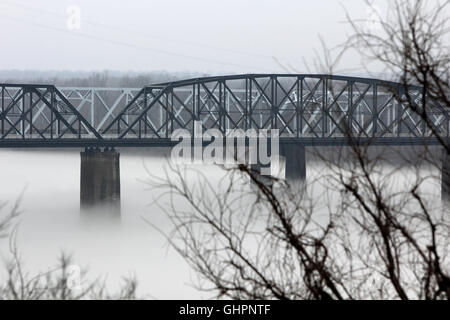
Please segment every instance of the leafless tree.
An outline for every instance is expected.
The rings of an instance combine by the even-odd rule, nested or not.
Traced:
[[[107,290],[105,283],[101,279],[85,280],[87,272],[78,269],[78,266],[73,265],[71,257],[64,254],[60,256],[55,267],[45,272],[37,272],[33,273],[26,271],[25,266],[20,257],[17,247],[13,243],[12,250],[12,259],[7,263],[6,268],[7,273],[5,281],[0,284],[0,299],[27,300],[53,300],[110,299],[121,300],[136,299],[136,292],[137,282],[131,278],[124,278],[124,285],[116,292],[112,293]]]
[[[385,151],[374,152],[370,144],[363,144],[349,129],[347,137],[353,141],[349,148],[334,150],[330,155],[316,154],[327,168],[300,185],[279,179],[264,180],[248,166],[240,165],[230,171],[216,184],[207,176],[200,172],[178,166],[170,166],[164,178],[151,178],[152,187],[167,190],[159,200],[175,228],[169,233],[164,233],[171,244],[198,274],[200,289],[214,292],[218,296],[239,299],[450,299],[450,214],[448,204],[441,204],[437,195],[430,194],[429,187],[439,183],[439,174],[423,174],[424,167],[428,167],[430,172],[439,172],[441,158],[432,147],[421,150],[419,163],[399,154],[394,158]],[[346,50],[356,48],[367,57],[383,64],[404,88],[415,84],[424,87],[420,104],[406,92],[396,97],[425,120],[427,127],[437,139],[445,153],[449,153],[448,137],[444,136],[430,119],[433,109],[426,107],[432,103],[436,107],[449,109],[449,79],[448,20],[448,1],[434,5],[424,1],[393,1],[390,10],[391,16],[378,18],[380,29],[375,33],[365,30],[355,19],[349,18],[354,34],[344,46]]]
[[[18,224],[14,223],[19,214],[19,202],[18,200],[8,212],[4,204],[0,209],[0,213],[7,212],[0,221],[0,233],[3,238],[9,238],[11,258],[6,263],[5,272],[0,272],[0,300],[35,300],[39,299],[52,300],[105,299],[137,299],[136,293],[137,281],[133,278],[129,277],[123,278],[124,284],[115,292],[111,292],[107,290],[105,282],[99,278],[91,280],[85,280],[88,276],[86,270],[82,270],[77,266],[72,264],[71,257],[63,253],[59,258],[55,267],[44,272],[30,272],[26,270],[25,265],[20,256],[16,239]]]
[[[450,38],[449,27],[450,4],[449,0],[439,1],[416,0],[412,1],[398,0],[390,3],[387,12],[387,16],[383,16],[376,9],[372,1],[366,1],[367,5],[373,8],[375,28],[368,28],[365,20],[354,19],[347,12],[347,19],[353,31],[352,35],[343,46],[344,50],[355,49],[369,62],[375,62],[383,66],[383,72],[389,76],[391,80],[401,83],[406,88],[417,84],[423,88],[421,104],[415,103],[414,98],[408,95],[408,90],[405,90],[404,95],[398,97],[423,118],[435,137],[440,140],[442,147],[450,154],[449,142],[431,121],[431,116],[435,108],[450,109]]]
[[[0,239],[6,237],[15,219],[19,216],[20,212],[19,210],[19,206],[20,198],[19,200],[15,202],[14,206],[8,210],[6,209],[7,205],[7,203],[0,204]]]

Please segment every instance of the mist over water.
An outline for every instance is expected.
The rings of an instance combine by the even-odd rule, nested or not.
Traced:
[[[23,194],[20,204],[21,213],[18,234],[18,246],[27,269],[32,272],[46,271],[56,265],[58,255],[63,251],[73,255],[73,263],[82,267],[88,267],[88,277],[105,276],[109,288],[114,289],[120,283],[122,276],[135,275],[138,281],[138,293],[159,299],[200,298],[205,296],[190,286],[195,277],[175,251],[168,248],[166,239],[141,218],[144,217],[162,229],[169,227],[164,215],[157,205],[151,205],[157,195],[144,181],[149,178],[145,167],[154,174],[162,175],[165,159],[161,157],[152,157],[150,152],[137,155],[127,152],[121,152],[121,199],[122,217],[120,226],[102,225],[98,223],[88,225],[80,220],[79,202],[80,164],[80,150],[74,149],[61,151],[45,150],[0,150],[0,180],[1,202],[8,201],[9,207]],[[0,241],[2,258],[8,259],[8,240],[4,239]]]
[[[170,231],[170,224],[162,209],[153,201],[160,196],[161,191],[153,189],[146,182],[151,174],[162,177],[168,162],[162,153],[151,149],[145,150],[120,150],[121,192],[121,226],[113,226],[106,224],[87,224],[80,221],[80,149],[57,150],[0,150],[0,202],[9,202],[3,213],[23,194],[20,203],[21,214],[17,240],[21,256],[25,264],[25,269],[31,272],[46,271],[55,266],[62,251],[73,255],[73,263],[83,268],[87,267],[90,280],[99,277],[106,280],[108,288],[112,290],[116,289],[124,276],[134,275],[138,281],[138,294],[143,297],[162,299],[182,299],[209,298],[210,294],[197,291],[192,285],[197,279],[186,263],[174,250],[169,247],[165,238],[145,222],[143,218],[165,231]],[[312,182],[315,176],[323,173],[324,167],[319,161],[307,153],[307,179]],[[222,169],[212,166],[202,166],[201,171],[206,175],[213,185],[218,185],[224,173]],[[316,182],[308,187],[313,197],[325,194],[323,183]],[[427,192],[439,196],[440,188],[439,184],[427,181],[425,188]],[[0,252],[3,259],[8,259],[8,239],[0,239]],[[402,189],[405,183],[405,172],[400,172],[394,188]],[[434,168],[426,168],[422,171],[425,176],[439,174]],[[0,272],[1,277],[5,271],[3,267]]]

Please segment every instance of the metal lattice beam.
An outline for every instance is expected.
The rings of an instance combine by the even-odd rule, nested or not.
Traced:
[[[214,128],[224,133],[233,129],[279,129],[281,139],[288,141],[298,141],[306,144],[329,145],[348,142],[351,136],[376,144],[422,144],[435,142],[431,129],[411,107],[421,110],[424,106],[435,132],[446,138],[450,137],[450,112],[432,100],[422,107],[422,88],[415,86],[404,88],[401,84],[373,79],[329,75],[251,74],[191,79],[148,86],[141,89],[133,88],[57,88],[50,85],[0,84],[0,147],[22,147],[39,146],[43,147],[92,146],[130,146],[171,145],[170,138],[175,130],[181,128],[193,131],[195,121],[202,121],[203,130]]]

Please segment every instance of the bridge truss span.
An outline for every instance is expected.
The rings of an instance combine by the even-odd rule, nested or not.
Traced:
[[[195,121],[201,121],[204,130],[215,128],[225,134],[231,129],[278,129],[281,139],[319,145],[330,145],[348,141],[348,137],[355,137],[379,144],[415,144],[434,143],[433,133],[437,133],[442,137],[449,138],[450,113],[437,102],[428,100],[427,105],[423,106],[423,91],[421,87],[411,86],[406,88],[400,84],[381,80],[330,75],[248,74],[240,75],[198,78],[147,86],[141,89],[131,88],[59,88],[49,85],[1,84],[0,147],[41,146],[137,146],[170,145],[173,132],[177,129],[186,129],[193,133]],[[428,125],[419,114],[424,110],[429,120]]]

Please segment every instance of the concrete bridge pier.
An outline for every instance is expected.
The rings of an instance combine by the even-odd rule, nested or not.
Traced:
[[[306,178],[306,165],[305,148],[303,145],[296,143],[280,143],[279,151],[280,165],[284,170],[284,177],[288,182],[302,183]],[[253,171],[260,172],[262,168],[258,163],[251,165]],[[264,176],[259,176],[262,182],[270,184],[272,180],[268,177]]]
[[[306,178],[306,165],[305,148],[303,145],[296,143],[280,143],[280,156],[284,157],[285,161],[285,179],[289,181],[304,181]]]
[[[443,202],[446,203],[450,203],[450,155],[446,152],[448,151],[444,150],[443,153],[442,173],[441,190],[441,197]]]
[[[98,148],[86,148],[81,154],[80,191],[80,203],[81,215],[83,219],[95,219],[100,218],[115,219],[120,220],[120,210],[121,206],[120,199],[120,171],[119,158],[120,154],[112,148],[105,148],[103,151]]]

